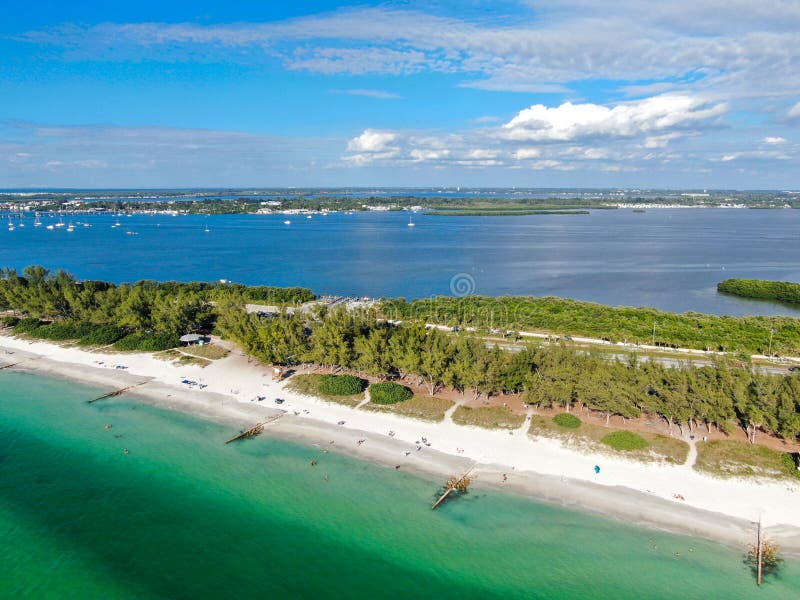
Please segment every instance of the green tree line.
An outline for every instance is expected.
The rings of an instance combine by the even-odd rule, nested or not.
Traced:
[[[86,337],[86,326],[113,326],[128,332],[150,332],[180,335],[188,331],[212,329],[216,318],[215,303],[230,295],[251,302],[266,302],[279,305],[294,304],[314,298],[313,292],[304,288],[285,288],[201,283],[159,282],[145,280],[130,284],[117,285],[100,281],[80,281],[65,271],[50,272],[42,266],[29,266],[20,273],[13,269],[0,269],[0,311],[12,311],[17,315],[31,317],[35,322],[26,324],[27,333],[50,339],[72,339],[62,337],[69,332],[74,339]],[[59,322],[46,327],[38,320]]]
[[[747,298],[760,299],[796,304],[800,304],[800,284],[791,282],[748,279],[727,279],[717,284],[718,292],[725,293]]]
[[[497,297],[470,296],[462,298],[442,297],[409,301],[402,299],[383,300],[381,307],[382,314],[389,319],[411,320],[462,327],[470,326],[485,330],[496,328],[507,330],[538,330],[608,339],[615,342],[652,343],[654,326],[656,344],[668,347],[681,347],[707,350],[763,354],[768,351],[771,329],[774,333],[772,348],[774,353],[791,354],[800,352],[800,318],[782,317],[747,316],[742,317],[718,316],[689,312],[682,314],[670,313],[651,308],[613,307],[587,302],[551,297]]]
[[[670,368],[654,361],[612,360],[597,352],[582,352],[560,345],[533,345],[513,354],[469,335],[454,335],[416,323],[394,325],[369,312],[348,312],[344,309],[322,310],[313,315],[284,314],[269,318],[245,313],[234,297],[219,308],[218,328],[263,362],[283,364],[305,362],[355,369],[382,378],[413,376],[421,379],[432,396],[444,387],[475,395],[522,392],[525,403],[546,406],[581,407],[610,416],[633,418],[645,413],[661,416],[670,428],[715,428],[727,432],[740,425],[754,442],[759,430],[793,440],[800,430],[800,377],[768,375],[737,367],[721,359],[715,366]]]

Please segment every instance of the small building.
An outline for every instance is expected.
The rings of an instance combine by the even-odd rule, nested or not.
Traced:
[[[181,336],[180,341],[184,345],[188,346],[197,345],[203,345],[207,344],[210,340],[206,337],[199,334],[188,334]]]

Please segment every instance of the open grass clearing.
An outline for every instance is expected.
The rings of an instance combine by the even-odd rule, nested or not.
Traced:
[[[410,399],[392,404],[382,405],[371,403],[366,404],[362,408],[369,411],[391,413],[430,422],[439,422],[443,420],[446,411],[452,407],[453,403],[449,400],[429,396],[415,395]]]
[[[209,344],[207,345],[203,345],[189,346],[180,348],[179,352],[210,360],[218,360],[225,357],[229,354],[229,350],[214,344]]]
[[[526,416],[515,413],[509,408],[500,406],[493,406],[472,408],[464,406],[459,406],[452,415],[453,422],[460,425],[481,427],[487,429],[506,429],[511,430],[521,428]]]
[[[796,468],[793,461],[792,455],[760,445],[731,440],[718,440],[714,441],[700,442],[697,445],[698,456],[694,468],[701,472],[721,477],[747,477],[777,479],[800,479],[800,472]]]
[[[670,464],[684,464],[688,456],[689,445],[684,441],[659,434],[644,432],[635,433],[649,444],[645,448],[629,450],[615,450],[612,446],[602,442],[603,438],[618,431],[614,429],[582,421],[578,428],[568,428],[560,426],[551,418],[538,415],[533,415],[528,433],[533,436],[540,436],[560,440],[568,447],[584,452],[597,453],[614,456],[623,456],[646,462],[666,462]]]

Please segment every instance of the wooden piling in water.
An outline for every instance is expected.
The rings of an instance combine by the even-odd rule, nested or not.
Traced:
[[[266,425],[280,418],[284,414],[280,414],[272,417],[263,422],[259,423],[248,429],[238,434],[225,442],[226,444],[257,435],[261,433]]]
[[[93,403],[105,399],[118,396],[129,390],[142,385],[147,382],[143,382],[141,383],[125,387],[108,393],[87,401],[89,403]]]
[[[476,468],[473,465],[458,478],[453,478],[448,482],[447,489],[433,505],[431,510],[435,510],[453,491],[462,487],[466,489],[470,482],[469,474]]]
[[[757,549],[756,553],[757,567],[757,585],[761,586],[763,579],[763,554],[762,531],[762,523],[761,518],[759,518],[757,534]]]

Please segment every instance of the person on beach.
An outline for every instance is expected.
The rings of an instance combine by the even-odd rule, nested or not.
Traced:
[[[595,465],[594,468],[595,474],[598,475],[599,475],[601,469],[600,469],[599,465]]]

